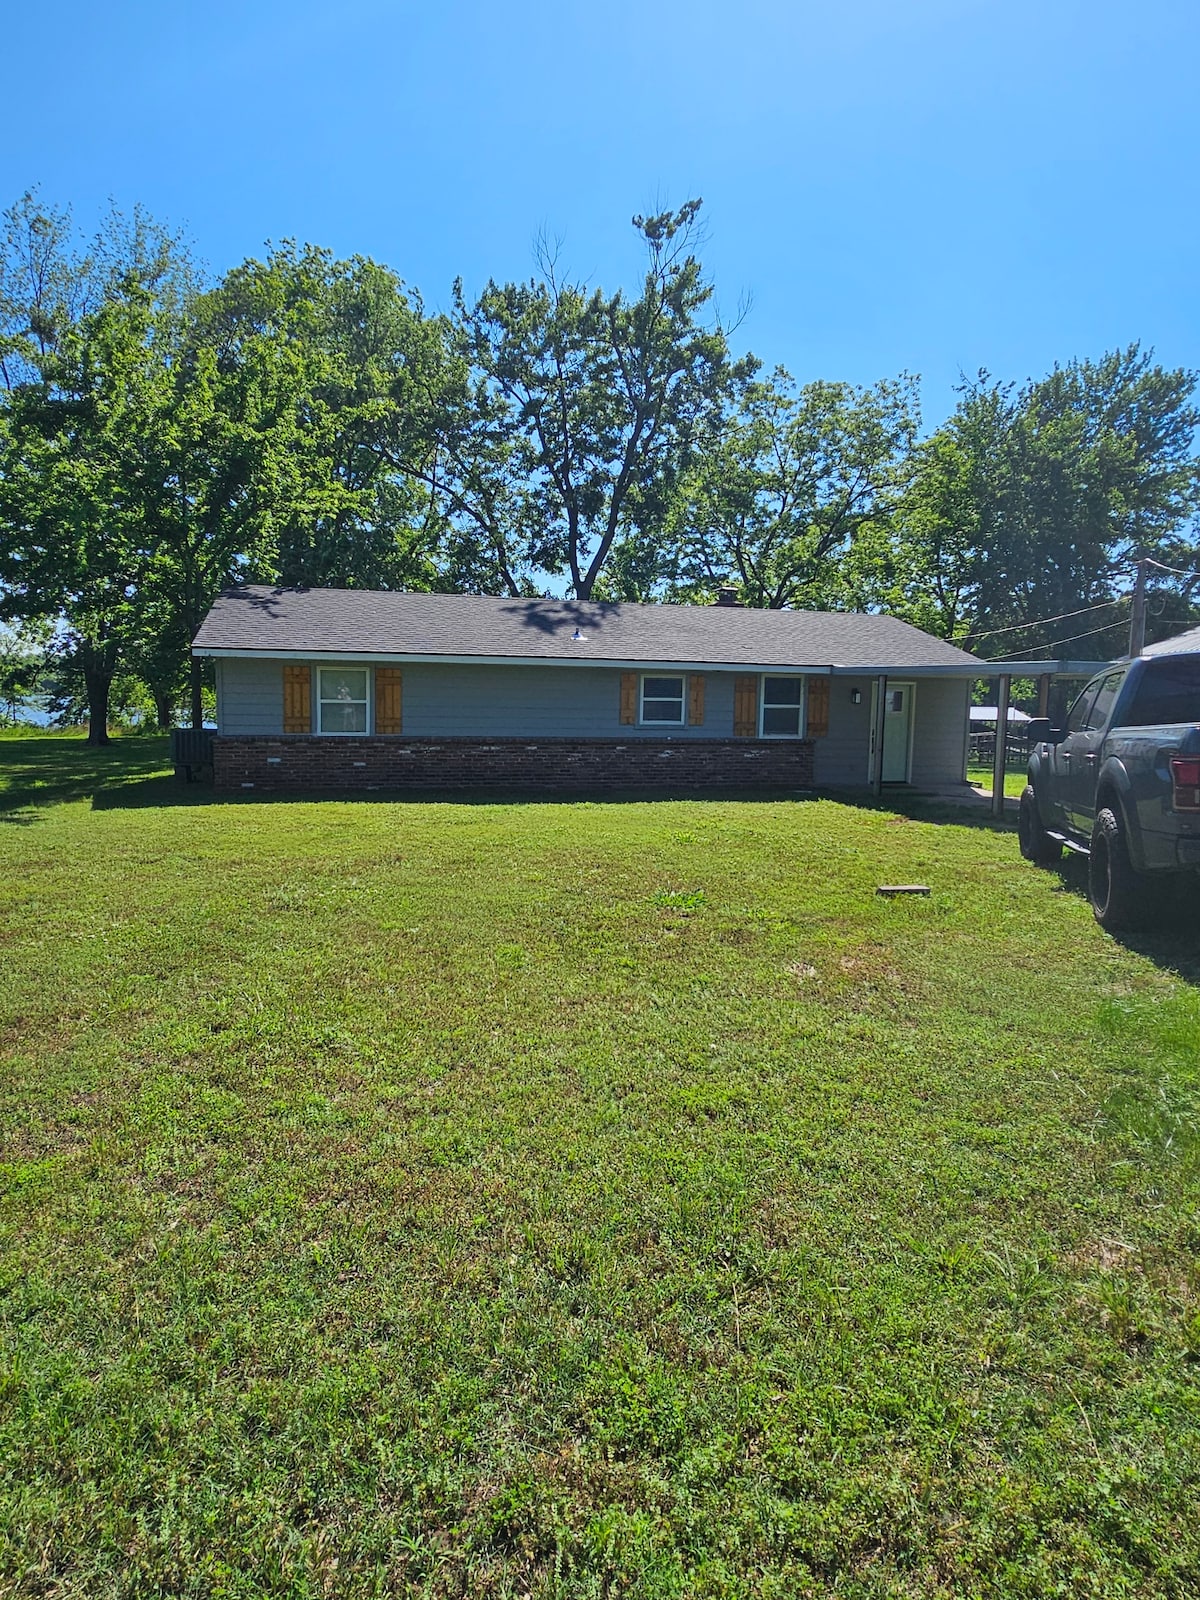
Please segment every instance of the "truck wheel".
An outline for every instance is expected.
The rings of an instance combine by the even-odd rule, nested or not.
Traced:
[[[1091,837],[1088,880],[1089,898],[1097,922],[1109,932],[1136,926],[1145,914],[1145,884],[1131,865],[1122,821],[1112,809],[1104,808],[1097,815]]]
[[[1026,785],[1020,798],[1018,818],[1018,836],[1020,852],[1023,858],[1041,866],[1052,866],[1061,859],[1062,845],[1043,830],[1038,811],[1036,796],[1032,785]]]

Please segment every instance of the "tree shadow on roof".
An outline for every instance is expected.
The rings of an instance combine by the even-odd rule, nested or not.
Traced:
[[[502,608],[503,612],[515,618],[525,627],[548,636],[561,635],[577,629],[581,631],[598,626],[615,611],[617,603],[603,603],[589,601],[531,599],[510,601]]]

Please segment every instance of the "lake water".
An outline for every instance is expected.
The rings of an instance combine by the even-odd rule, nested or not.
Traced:
[[[43,701],[31,700],[10,708],[6,703],[2,708],[6,716],[15,715],[15,719],[18,723],[43,727],[50,726],[52,718]]]

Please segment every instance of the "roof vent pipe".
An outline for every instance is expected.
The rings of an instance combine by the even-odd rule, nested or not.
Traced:
[[[732,607],[741,606],[738,589],[733,586],[721,586],[718,591],[715,604],[721,606]]]

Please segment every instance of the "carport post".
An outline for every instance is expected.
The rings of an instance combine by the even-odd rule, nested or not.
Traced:
[[[992,814],[1001,818],[1004,813],[1004,794],[1009,704],[1011,684],[1011,675],[1001,675],[999,679],[999,693],[997,711],[997,726],[993,773]]]
[[[876,692],[875,721],[873,733],[873,755],[871,773],[871,793],[878,798],[882,792],[883,746],[886,710],[887,675],[879,675],[876,680]]]
[[[1045,717],[1049,715],[1049,711],[1051,680],[1051,674],[1046,673],[1039,675],[1038,717]]]

